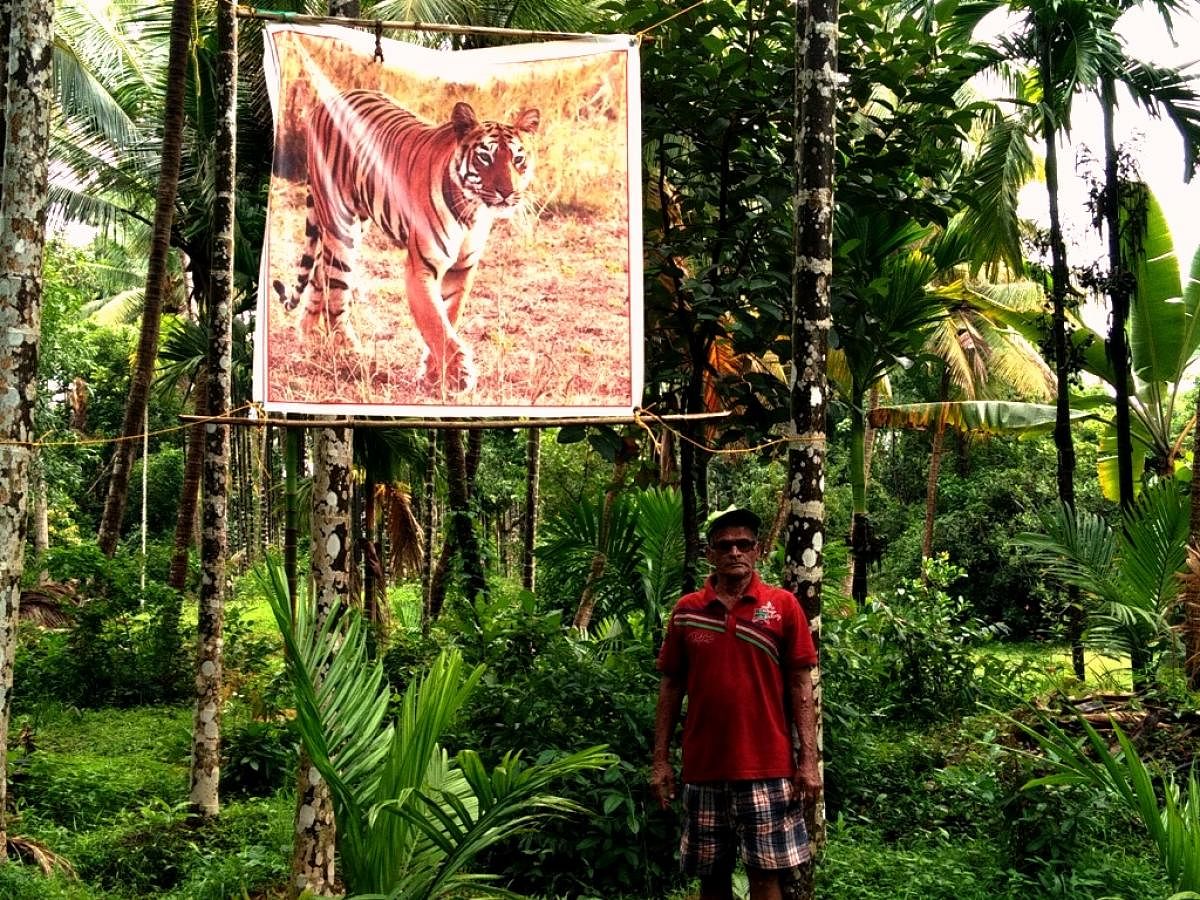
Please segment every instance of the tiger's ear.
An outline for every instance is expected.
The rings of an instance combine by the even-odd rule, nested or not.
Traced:
[[[540,111],[536,108],[530,108],[522,111],[518,116],[514,124],[514,126],[518,131],[531,134],[537,132],[540,122]]]
[[[451,118],[457,138],[461,138],[479,123],[472,106],[465,102],[460,101],[455,104]]]

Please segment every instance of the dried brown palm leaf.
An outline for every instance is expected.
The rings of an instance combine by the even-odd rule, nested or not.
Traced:
[[[44,628],[54,629],[68,627],[73,619],[72,607],[77,603],[73,587],[69,585],[56,582],[47,582],[22,590],[20,601],[20,619]]]
[[[420,571],[423,557],[424,535],[414,511],[408,486],[400,483],[378,485],[376,489],[377,503],[384,512],[387,541],[387,568],[392,578],[398,580]]]
[[[9,858],[17,858],[23,861],[37,866],[48,877],[56,869],[71,878],[77,877],[74,868],[66,858],[55,853],[45,845],[31,838],[11,834],[7,840],[7,850]]]

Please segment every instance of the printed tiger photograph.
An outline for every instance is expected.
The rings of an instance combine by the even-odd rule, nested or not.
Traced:
[[[640,392],[641,327],[638,141],[636,137],[636,61],[627,42],[560,41],[463,51],[438,50],[342,28],[285,26],[268,29],[266,70],[274,90],[275,148],[259,294],[256,391],[267,410],[381,415],[541,415],[629,410]]]

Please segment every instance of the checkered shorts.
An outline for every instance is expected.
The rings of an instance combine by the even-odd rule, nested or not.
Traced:
[[[766,780],[683,784],[684,824],[681,845],[681,868],[686,875],[707,875],[732,869],[738,850],[746,866],[764,870],[780,870],[798,866],[809,859],[810,853],[799,794],[788,778]]]

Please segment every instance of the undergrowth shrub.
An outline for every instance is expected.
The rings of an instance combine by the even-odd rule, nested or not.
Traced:
[[[849,722],[861,716],[894,716],[929,722],[952,717],[974,709],[978,700],[1019,687],[1026,674],[1024,664],[980,650],[988,643],[1006,632],[1003,624],[986,624],[974,616],[961,596],[949,594],[948,587],[967,575],[943,556],[926,562],[926,579],[903,582],[888,596],[870,597],[862,609],[843,615],[832,614],[824,617],[822,647],[825,682],[828,687],[827,709],[834,718]]]
[[[141,588],[141,562],[136,554],[120,554],[110,559],[92,544],[50,549],[31,570],[45,569],[53,579],[74,584],[79,605],[69,609],[73,622],[65,632],[45,632],[26,627],[16,660],[15,699],[21,706],[50,699],[80,707],[123,706],[173,702],[190,696],[191,687],[185,643],[181,627],[182,595],[155,578],[165,575],[164,548],[158,547],[148,562],[146,588]]]
[[[170,803],[186,794],[186,774],[177,766],[140,757],[133,766],[122,755],[96,756],[81,754],[49,754],[37,752],[12,760],[12,797],[24,815],[75,829],[87,828],[119,818],[132,805],[155,802]]]
[[[299,740],[289,722],[250,720],[225,727],[221,737],[221,791],[223,796],[267,796],[288,784],[295,776],[298,764]]]

